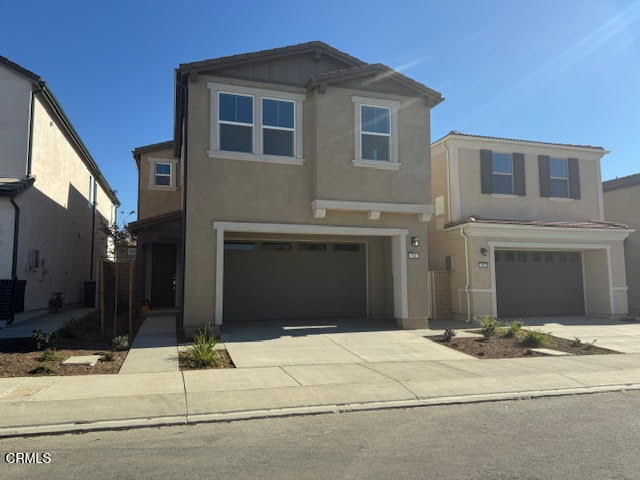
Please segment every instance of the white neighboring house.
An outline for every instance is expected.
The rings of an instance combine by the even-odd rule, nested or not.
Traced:
[[[84,304],[84,282],[96,279],[99,259],[107,255],[107,241],[99,225],[115,222],[119,201],[51,91],[38,75],[0,56],[0,173],[0,325],[46,312],[52,295],[58,292],[63,294],[65,304]]]

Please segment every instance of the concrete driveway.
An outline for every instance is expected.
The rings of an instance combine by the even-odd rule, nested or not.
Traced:
[[[222,334],[226,347],[236,367],[258,367],[304,365],[337,364],[468,359],[473,358],[424,338],[425,330],[402,330],[397,328],[393,322],[366,320],[332,320],[325,321],[264,322],[252,322],[224,326]]]
[[[622,353],[640,353],[640,322],[626,322],[619,320],[588,317],[541,317],[537,318],[523,318],[525,325],[538,327],[542,330],[551,332],[555,336],[568,339],[579,337],[582,341],[589,342],[596,340],[596,346],[610,349]]]

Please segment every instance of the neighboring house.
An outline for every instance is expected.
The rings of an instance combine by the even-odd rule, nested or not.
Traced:
[[[429,225],[429,269],[449,274],[434,274],[435,317],[453,313],[453,317],[468,320],[474,315],[492,314],[502,317],[520,317],[570,315],[588,315],[607,316],[627,313],[627,292],[623,243],[631,231],[626,225],[607,221],[625,218],[604,216],[599,159],[608,152],[600,147],[561,144],[469,135],[453,131],[432,144],[432,192],[436,211]]]
[[[12,320],[16,312],[21,312],[18,318],[32,316],[46,310],[53,293],[62,293],[67,304],[84,302],[84,281],[96,279],[99,259],[106,255],[106,241],[99,224],[115,221],[118,200],[51,91],[39,76],[0,56],[0,202],[0,322]]]
[[[629,311],[640,315],[640,173],[628,176],[614,179],[603,182],[604,208],[605,218],[625,223],[635,230],[625,241],[625,254],[628,291]]]
[[[174,141],[135,149],[134,154],[139,172],[139,220],[130,224],[138,240],[138,288],[153,305],[181,307],[184,330],[191,331],[201,324],[215,321],[215,325],[246,320],[347,317],[394,318],[402,327],[425,326],[429,314],[426,223],[432,215],[430,165],[430,110],[443,100],[439,93],[383,65],[369,64],[318,41],[303,44],[179,65],[175,75]],[[178,277],[174,293],[172,277]]]

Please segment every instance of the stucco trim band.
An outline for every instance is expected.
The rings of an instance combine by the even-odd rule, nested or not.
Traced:
[[[359,211],[369,212],[369,220],[376,220],[380,218],[380,213],[411,214],[418,214],[421,222],[428,222],[435,211],[433,204],[416,204],[394,203],[368,202],[320,199],[316,199],[311,202],[314,218],[325,218],[327,210],[342,211]]]

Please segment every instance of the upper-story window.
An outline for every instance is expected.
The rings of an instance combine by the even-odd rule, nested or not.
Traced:
[[[176,170],[177,160],[166,158],[154,158],[152,157],[148,159],[150,163],[149,180],[149,188],[157,190],[176,190]]]
[[[390,161],[391,134],[390,121],[390,108],[365,105],[361,105],[361,151],[363,160],[369,160]]]
[[[295,102],[268,98],[263,98],[262,103],[262,122],[263,154],[294,157],[295,135]]]
[[[549,160],[550,184],[550,197],[563,197],[567,198],[569,195],[569,190],[568,167],[566,158],[557,158],[551,157]]]
[[[398,170],[400,166],[398,158],[398,116],[399,102],[388,100],[353,96],[352,100],[355,106],[355,158],[353,162],[354,166],[376,168],[392,170]]]
[[[219,124],[220,132],[219,136],[220,140],[219,149],[223,151],[244,152],[253,152],[253,96],[224,93],[219,94]]]
[[[210,93],[211,123],[209,157],[237,160],[244,160],[292,165],[300,165],[305,161],[302,157],[302,108],[306,95],[303,90],[295,91],[279,91],[236,85],[207,82]]]
[[[154,170],[154,186],[169,186],[171,183],[171,164],[167,163],[155,163]]]
[[[493,193],[504,194],[514,194],[513,183],[513,159],[512,154],[495,152],[492,152],[492,175]]]

